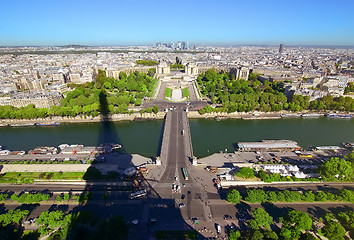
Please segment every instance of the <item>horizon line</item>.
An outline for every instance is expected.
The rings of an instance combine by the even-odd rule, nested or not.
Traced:
[[[75,47],[80,48],[80,47],[84,48],[84,47],[88,48],[99,47],[148,47],[146,46],[152,47],[156,44],[137,44],[133,45],[125,44],[110,44],[106,45],[102,44],[92,45],[74,44],[56,45],[0,45],[0,48],[11,48],[32,47],[36,48],[53,47],[63,48],[66,47]],[[192,46],[201,47],[239,47],[244,46],[267,47],[276,47],[284,43],[274,44],[221,44],[223,43],[218,44],[214,43],[210,44],[206,44],[201,43],[203,44],[192,44]],[[317,48],[354,48],[354,45],[347,45],[315,44],[284,44],[285,47],[307,47],[312,48],[310,47]],[[191,50],[191,46],[189,49],[182,49],[185,50]]]

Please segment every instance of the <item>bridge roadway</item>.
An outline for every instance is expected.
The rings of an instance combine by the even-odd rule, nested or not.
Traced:
[[[161,199],[174,199],[177,204],[184,204],[186,208],[181,208],[182,217],[186,220],[195,218],[210,221],[212,216],[210,206],[206,203],[208,200],[208,196],[201,183],[195,181],[195,177],[191,175],[193,155],[192,145],[189,124],[187,114],[183,108],[179,108],[172,111],[168,112],[166,116],[165,125],[160,157],[162,165],[164,166],[164,172],[159,182],[152,187]],[[186,168],[189,176],[188,180],[184,179],[182,168]],[[179,191],[172,191],[172,184],[179,185]]]
[[[188,163],[188,159],[187,150],[185,146],[185,141],[190,139],[189,130],[186,125],[186,113],[181,109],[177,109],[167,113],[165,123],[164,136],[161,149],[161,161],[165,168],[164,174],[162,176],[159,182],[162,183],[173,183],[176,177],[180,179],[183,179],[181,168],[186,168]],[[184,129],[184,134],[181,133]]]

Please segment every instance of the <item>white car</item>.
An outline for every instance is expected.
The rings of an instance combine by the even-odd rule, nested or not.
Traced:
[[[218,234],[221,233],[221,226],[218,224],[216,224],[216,229]]]
[[[185,204],[184,203],[180,203],[179,206],[179,208],[181,208],[185,207]]]
[[[140,222],[136,219],[132,221],[132,224],[136,225]]]

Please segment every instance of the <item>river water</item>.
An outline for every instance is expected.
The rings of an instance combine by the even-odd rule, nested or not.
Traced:
[[[235,144],[240,141],[258,141],[264,139],[287,139],[297,141],[301,147],[306,148],[310,146],[337,145],[343,142],[354,142],[354,119],[330,119],[323,117],[316,119],[300,119],[256,120],[227,119],[229,120],[216,121],[212,119],[191,119],[190,123],[194,154],[195,156],[200,157],[206,156],[219,151],[226,151],[231,152],[235,150]],[[123,145],[122,153],[135,153],[150,157],[158,156],[163,126],[163,120],[156,120],[154,121],[145,121],[137,122],[125,121],[109,123],[63,123],[59,126],[45,127],[11,127],[0,128],[0,144],[4,149],[15,150],[29,150],[39,146],[57,146],[64,143],[72,144],[97,145],[104,142],[117,142]]]

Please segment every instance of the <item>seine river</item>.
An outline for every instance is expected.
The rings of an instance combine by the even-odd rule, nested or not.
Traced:
[[[226,151],[231,152],[235,150],[235,144],[240,141],[258,141],[264,139],[287,139],[297,141],[301,147],[306,148],[311,146],[337,145],[343,142],[354,142],[354,119],[330,119],[322,117],[317,119],[300,119],[255,120],[227,119],[229,120],[216,121],[212,119],[191,119],[190,123],[194,153],[195,156],[200,157],[206,156],[219,151]],[[58,126],[48,127],[11,127],[0,128],[0,144],[4,149],[15,150],[29,150],[39,146],[57,146],[64,143],[73,144],[95,145],[105,142],[117,142],[123,145],[122,153],[135,153],[150,157],[158,155],[163,127],[163,120],[157,120],[155,121],[146,121],[138,122],[124,121],[105,124],[103,123],[82,123],[62,124]]]

